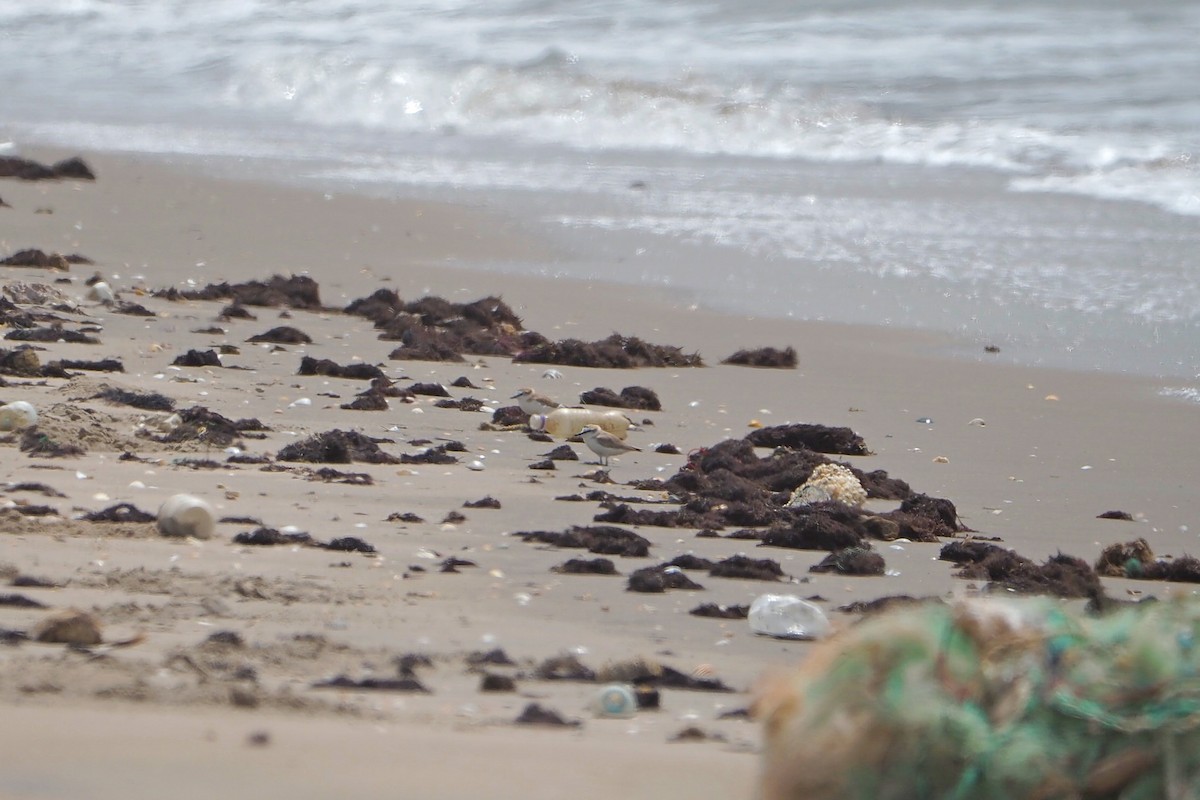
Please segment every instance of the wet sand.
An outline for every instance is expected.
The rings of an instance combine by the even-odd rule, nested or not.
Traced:
[[[702,618],[687,612],[701,603],[744,605],[768,590],[818,597],[836,627],[857,617],[835,610],[850,602],[901,594],[946,597],[982,590],[983,583],[956,578],[937,542],[874,542],[888,575],[863,577],[808,572],[828,554],[758,545],[758,541],[697,536],[695,529],[627,526],[652,542],[649,558],[613,558],[620,575],[572,575],[551,570],[583,552],[523,541],[516,533],[588,525],[603,508],[555,498],[598,490],[663,500],[627,484],[670,477],[687,456],[654,452],[664,442],[685,454],[749,433],[754,424],[847,425],[863,437],[872,455],[835,458],[867,472],[882,469],[917,491],[953,502],[963,524],[1038,562],[1061,551],[1093,563],[1105,546],[1144,537],[1160,557],[1194,552],[1199,529],[1190,481],[1200,461],[1190,436],[1197,406],[1156,396],[1157,384],[1140,378],[1065,372],[1000,364],[992,354],[950,358],[961,345],[942,336],[868,327],[729,317],[694,307],[660,290],[516,277],[501,269],[516,260],[553,264],[587,256],[504,215],[503,208],[349,196],[216,178],[168,165],[87,153],[96,183],[0,181],[0,258],[25,248],[90,257],[67,272],[4,267],[3,283],[45,283],[81,307],[21,306],[58,315],[66,329],[93,328],[100,344],[37,343],[42,364],[56,359],[119,359],[125,372],[39,378],[5,375],[0,400],[28,400],[43,414],[42,430],[87,452],[71,458],[31,455],[18,449],[19,435],[0,446],[6,504],[50,507],[36,515],[11,507],[0,515],[0,566],[6,583],[32,576],[54,587],[4,586],[46,608],[0,605],[0,630],[28,631],[49,612],[70,606],[91,611],[104,625],[105,641],[140,638],[138,644],[83,653],[58,644],[0,644],[0,706],[5,708],[0,796],[103,797],[140,793],[447,798],[490,792],[508,797],[752,797],[760,735],[752,720],[722,715],[747,708],[750,688],[767,667],[797,663],[812,644],[756,637],[743,621]],[[499,294],[528,329],[552,338],[599,339],[615,332],[700,353],[708,367],[627,370],[550,366],[468,355],[463,363],[395,361],[369,320],[336,311],[378,289],[393,289],[406,301],[433,294],[463,303]],[[613,460],[612,485],[596,483],[595,455],[575,443],[580,460],[555,462],[555,471],[529,468],[559,444],[533,441],[521,430],[481,430],[521,386],[531,386],[570,405],[581,392],[638,385],[658,394],[662,412],[633,412],[650,423],[629,435],[642,450]],[[254,521],[325,541],[355,536],[376,548],[374,555],[295,545],[252,547],[231,541],[257,522],[220,522],[212,540],[166,540],[151,523],[93,523],[78,518],[122,502],[153,513],[167,496],[186,491],[211,501],[220,516]],[[733,691],[661,688],[661,709],[599,720],[587,710],[598,682],[538,676],[548,658],[573,655],[584,668],[645,659]],[[230,417],[262,422],[265,438],[238,437],[244,454],[268,456],[269,464],[230,463],[224,444],[161,443],[137,434],[152,413],[95,397],[105,387],[156,393]],[[246,307],[255,319],[218,319],[226,301],[171,301],[153,291],[268,279],[274,274],[310,276],[319,286],[322,310]],[[632,570],[688,555],[775,559],[794,585],[688,574],[705,588],[652,595],[625,591]],[[379,438],[395,458],[460,441],[454,464],[285,464],[278,450],[333,428]],[[343,410],[367,382],[297,374],[303,356],[379,366],[401,388],[418,382],[444,384],[453,399],[479,398],[481,412],[436,407],[437,397],[390,398],[388,411]],[[745,368],[718,363],[742,347],[795,346],[800,365],[793,370]],[[154,316],[131,316],[85,300],[85,278],[100,270],[122,300],[141,304]],[[1189,584],[1103,579],[1111,598],[1193,593]],[[314,684],[344,676],[354,681],[412,678],[427,692],[323,688]],[[513,725],[530,702],[582,725],[532,728]],[[311,344],[256,345],[245,340],[282,324],[303,330]],[[216,367],[173,367],[172,361],[191,350],[235,348]],[[481,670],[515,679],[516,692],[480,692]],[[475,663],[499,647],[514,663]],[[700,741],[671,741],[691,726],[707,735]],[[492,497],[500,508],[464,508],[464,503]],[[316,471],[325,465],[345,474],[324,481]],[[1096,518],[1123,509],[1133,522]],[[896,501],[868,501],[874,511],[892,510]],[[13,489],[17,483],[45,484],[43,490]]]

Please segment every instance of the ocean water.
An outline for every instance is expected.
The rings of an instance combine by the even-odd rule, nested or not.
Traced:
[[[1001,345],[1003,359],[1155,375],[1200,382],[1200,3],[1195,0],[559,0],[153,0],[0,0],[0,137],[14,148],[41,143],[197,157],[258,160],[264,171],[353,192],[504,197],[506,207],[589,247],[570,275],[666,286],[699,304],[739,312],[953,331],[976,353],[983,343]],[[545,265],[506,264],[496,268],[537,271]]]

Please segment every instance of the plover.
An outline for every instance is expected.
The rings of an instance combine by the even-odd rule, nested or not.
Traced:
[[[539,414],[546,414],[555,409],[560,407],[559,403],[543,395],[538,394],[531,388],[523,388],[511,398],[517,400],[518,405],[523,412],[530,415]]]
[[[588,448],[598,455],[602,466],[607,466],[609,457],[632,451],[641,452],[640,448],[627,444],[615,436],[606,432],[596,425],[585,425],[579,434]]]

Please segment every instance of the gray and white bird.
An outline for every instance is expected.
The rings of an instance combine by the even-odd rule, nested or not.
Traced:
[[[583,427],[579,434],[588,448],[598,455],[602,466],[607,466],[609,457],[620,455],[627,452],[636,451],[640,452],[641,448],[627,444],[617,437],[601,429],[598,425],[591,424]]]
[[[530,415],[539,414],[546,414],[560,407],[559,403],[543,395],[537,393],[531,388],[523,388],[511,398],[517,400],[517,404],[523,412]]]

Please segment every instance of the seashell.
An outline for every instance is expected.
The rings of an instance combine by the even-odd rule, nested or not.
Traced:
[[[552,380],[562,379],[564,376],[562,372],[556,369],[548,369],[542,373],[542,377],[546,379],[554,379]]]
[[[215,528],[215,515],[212,507],[204,500],[188,494],[177,494],[169,498],[160,506],[157,517],[157,524],[161,533],[165,536],[205,539],[211,538]]]
[[[0,407],[0,431],[10,431],[19,430],[36,425],[38,420],[38,414],[33,405],[25,401],[14,401]]]

